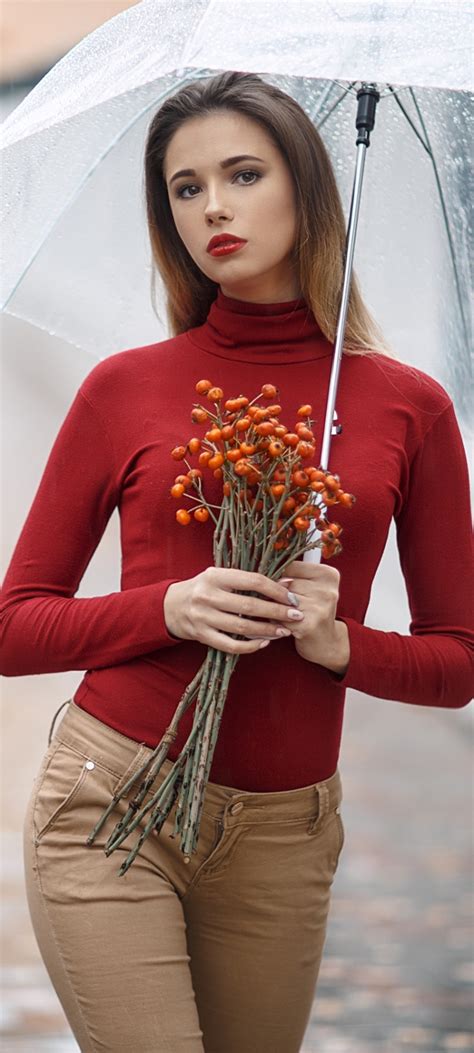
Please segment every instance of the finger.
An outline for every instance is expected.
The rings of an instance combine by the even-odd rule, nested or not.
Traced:
[[[285,589],[285,603],[276,603],[247,594],[225,593],[223,598],[219,600],[220,616],[225,617],[224,612],[241,615],[246,619],[262,619],[267,623],[275,621],[284,622],[289,617],[289,611],[294,609],[294,605],[290,601],[288,597],[288,590]],[[240,632],[241,628],[235,626],[235,618],[232,624],[222,625],[230,631]],[[221,623],[219,620],[219,628]]]
[[[286,587],[266,576],[257,572],[243,571],[230,568],[209,568],[214,571],[212,577],[219,588],[225,591],[237,590],[241,592],[248,591],[258,592],[278,603],[287,603],[287,591]]]
[[[219,620],[218,631],[224,631],[227,633],[237,633],[242,636],[257,638],[268,637],[273,638],[283,635],[289,635],[290,631],[288,627],[281,624],[281,620],[276,622],[268,621],[260,621],[252,620],[246,617],[241,617],[219,612]]]
[[[220,632],[213,629],[209,629],[206,634],[206,638],[203,642],[210,646],[218,649],[230,654],[238,654],[253,653],[273,642],[269,640],[256,639],[250,640],[235,639]]]

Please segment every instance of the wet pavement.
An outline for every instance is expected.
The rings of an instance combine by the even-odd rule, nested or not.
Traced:
[[[449,711],[371,699],[348,690],[340,766],[344,796],[342,811],[346,837],[334,885],[324,956],[311,1019],[301,1053],[441,1053],[473,1049],[473,997],[474,959],[473,921],[472,726],[470,710]],[[20,834],[17,829],[5,835],[2,857],[4,890],[2,964],[3,968],[2,1051],[8,1053],[72,1053],[78,1050],[36,948],[24,896]]]

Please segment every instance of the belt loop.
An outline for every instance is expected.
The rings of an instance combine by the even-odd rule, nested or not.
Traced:
[[[318,785],[319,807],[319,816],[321,819],[328,813],[329,807],[329,791],[327,786],[324,782]]]
[[[61,705],[54,715],[50,729],[48,739],[48,747],[50,746],[52,739],[53,731],[55,722],[57,717],[61,710],[64,706],[69,705],[72,700],[67,700],[61,704]]]

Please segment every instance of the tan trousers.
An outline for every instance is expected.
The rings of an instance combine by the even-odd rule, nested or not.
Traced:
[[[119,866],[136,840],[137,830],[107,858],[102,848],[128,803],[122,798],[90,848],[84,842],[114,793],[153,751],[98,721],[71,701],[45,754],[31,794],[24,827],[24,863],[29,910],[41,955],[82,1053],[298,1053],[311,1013],[325,937],[331,889],[344,839],[340,808],[342,795],[339,771],[323,782],[291,791],[252,793],[209,782],[206,793],[197,852],[187,865],[173,832],[176,804],[160,834],[149,836],[126,875],[118,877]],[[173,764],[167,759],[159,773],[155,790]]]

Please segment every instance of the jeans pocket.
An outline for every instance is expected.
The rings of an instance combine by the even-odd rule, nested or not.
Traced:
[[[35,844],[39,844],[47,832],[51,830],[61,818],[66,815],[81,801],[86,787],[97,767],[96,763],[68,745],[55,741],[47,751],[41,767],[36,788],[33,812],[33,827]]]
[[[339,839],[337,848],[336,863],[336,870],[339,863],[339,861],[344,844],[345,840],[345,830],[340,810],[340,805],[336,809],[336,822],[338,831]]]

